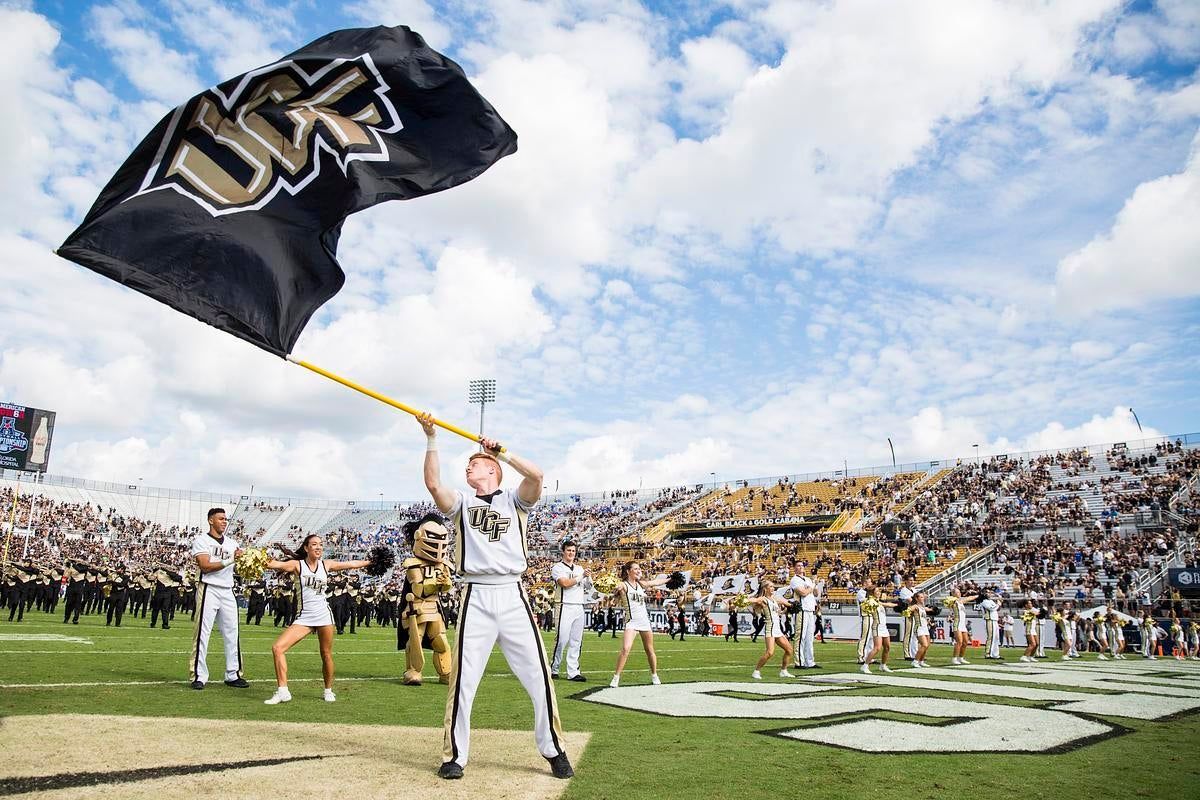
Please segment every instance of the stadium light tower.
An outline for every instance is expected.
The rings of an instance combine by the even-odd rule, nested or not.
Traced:
[[[468,398],[470,403],[478,403],[480,407],[480,415],[479,436],[483,437],[484,425],[484,415],[486,403],[495,402],[495,391],[496,383],[494,379],[476,379],[469,382]]]
[[[973,444],[972,446],[975,450],[975,455],[978,466],[980,463],[979,448],[979,444]]]

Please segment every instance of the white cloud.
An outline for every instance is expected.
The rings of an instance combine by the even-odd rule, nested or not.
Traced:
[[[1070,71],[1082,27],[1102,17],[1116,2],[1045,5],[961,4],[882,4],[853,1],[800,7],[775,21],[786,26],[787,51],[777,67],[759,69],[732,99],[720,132],[702,141],[684,139],[657,154],[632,178],[628,216],[681,230],[713,232],[735,247],[746,246],[751,232],[767,231],[787,250],[822,254],[855,246],[880,213],[881,201],[895,172],[913,164],[933,142],[937,128],[971,117],[985,102],[1001,104],[1027,90],[1047,87]]]
[[[196,57],[192,54],[182,53],[164,44],[159,34],[152,29],[149,15],[133,2],[94,7],[90,12],[93,34],[110,53],[127,80],[150,98],[174,106],[205,88],[205,83],[196,72]]]
[[[383,25],[388,26],[405,25],[422,36],[431,47],[438,50],[445,48],[453,40],[450,28],[442,21],[425,0],[357,0],[347,4],[345,10],[363,24],[368,26]]]
[[[1200,137],[1193,141],[1192,152],[1183,171],[1141,184],[1128,199],[1108,232],[1098,235],[1082,248],[1059,261],[1057,279],[1058,299],[1063,308],[1076,312],[1089,312],[1137,306],[1156,299],[1188,297],[1200,293],[1200,212]]]
[[[1092,362],[1111,357],[1114,353],[1116,348],[1112,343],[1089,340],[1083,340],[1072,343],[1070,347],[1071,354],[1081,361]]]

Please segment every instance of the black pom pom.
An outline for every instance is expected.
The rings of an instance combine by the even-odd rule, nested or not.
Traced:
[[[909,603],[903,599],[899,599],[896,604],[895,612],[899,613],[903,613],[908,607]]]
[[[365,572],[369,575],[376,577],[382,576],[390,570],[395,563],[395,554],[391,549],[383,545],[379,545],[371,549],[368,554],[369,565],[365,568]]]
[[[675,590],[681,588],[686,582],[682,572],[676,571],[671,573],[666,584],[666,588],[670,590]]]

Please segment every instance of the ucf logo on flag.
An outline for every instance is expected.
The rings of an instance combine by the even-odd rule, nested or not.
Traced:
[[[473,179],[516,148],[516,134],[474,88],[456,63],[429,48],[419,35],[404,27],[336,31],[269,65],[224,82],[186,101],[161,120],[112,178],[80,226],[57,251],[61,255],[277,355],[287,356],[310,316],[342,287],[345,277],[335,258],[343,218],[385,200],[413,198],[447,189]]]
[[[390,90],[367,53],[351,61],[334,59],[311,74],[292,58],[243,75],[228,97],[217,87],[176,110],[163,141],[166,156],[151,166],[138,195],[169,187],[192,199],[214,215],[262,208],[280,189],[295,195],[320,174],[323,165],[346,174],[351,161],[386,161],[390,157],[383,137],[404,127],[389,96]]]

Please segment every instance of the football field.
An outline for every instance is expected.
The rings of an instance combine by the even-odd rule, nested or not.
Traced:
[[[221,685],[222,643],[215,634],[208,660],[215,680],[202,692],[185,683],[193,628],[185,616],[164,632],[127,616],[123,628],[105,628],[102,618],[86,617],[76,626],[34,611],[21,624],[0,622],[0,796],[93,797],[261,796],[320,797],[420,796],[614,798],[752,798],[780,796],[936,798],[949,795],[1036,798],[1115,796],[1200,797],[1200,662],[1171,660],[1098,662],[1093,654],[1073,663],[1019,664],[1017,650],[1003,650],[1005,665],[984,660],[976,648],[967,667],[948,667],[949,647],[932,648],[932,670],[913,670],[893,651],[894,673],[859,674],[852,643],[816,644],[821,669],[778,678],[778,654],[757,682],[749,676],[763,645],[690,636],[683,642],[657,637],[662,686],[652,687],[641,646],[636,643],[620,689],[608,689],[619,639],[587,633],[581,659],[588,683],[555,682],[560,711],[577,777],[555,782],[533,746],[531,703],[496,651],[474,705],[472,757],[463,782],[438,782],[446,691],[427,664],[425,686],[403,687],[394,629],[363,628],[335,639],[337,703],[323,703],[315,637],[290,652],[291,704],[265,706],[274,684],[270,646],[279,629],[242,626],[242,651],[249,691]]]

